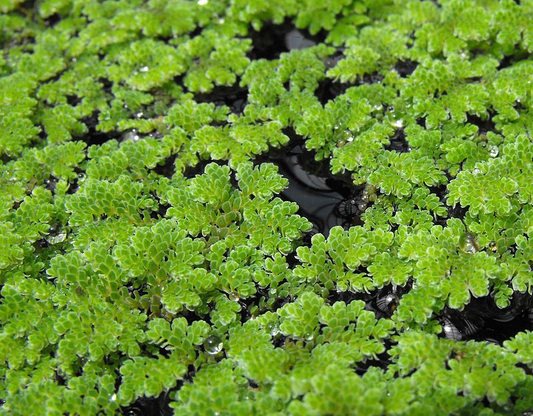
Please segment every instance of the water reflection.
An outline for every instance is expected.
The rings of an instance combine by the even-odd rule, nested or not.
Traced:
[[[341,226],[347,229],[351,226],[362,224],[360,217],[365,206],[361,202],[362,192],[347,179],[333,176],[329,171],[329,161],[316,161],[313,152],[308,151],[299,144],[282,153],[269,155],[269,161],[277,165],[279,169],[279,173],[289,180],[289,187],[279,195],[284,199],[295,202],[300,206],[299,215],[304,216],[314,224],[311,233],[322,233],[327,237],[331,228],[335,226]]]

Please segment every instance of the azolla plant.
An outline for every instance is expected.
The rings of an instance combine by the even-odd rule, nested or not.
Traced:
[[[0,415],[365,415],[530,415],[533,410],[533,243],[533,1],[501,0],[331,0],[198,0],[0,0],[0,326]]]

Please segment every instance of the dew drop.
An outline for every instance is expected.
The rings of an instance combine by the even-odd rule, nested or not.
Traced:
[[[467,253],[474,254],[478,251],[477,250],[474,245],[469,242],[468,241],[465,247],[465,250]]]
[[[114,402],[115,400],[116,402],[117,397],[117,396],[118,395],[114,394],[110,397],[110,401]]]
[[[474,168],[476,169],[473,169],[472,173],[476,175],[478,175],[482,173],[482,171],[478,168]]]
[[[461,238],[461,240],[460,247],[463,252],[470,254],[474,254],[478,252],[479,251],[479,247],[477,242],[475,236],[469,232],[466,232]]]
[[[145,73],[148,72],[149,68],[146,66],[142,67],[139,70],[139,72]]]
[[[393,126],[399,128],[403,127],[403,120],[401,119],[397,120],[396,120],[393,122],[392,123]]]
[[[280,332],[279,327],[274,323],[269,323],[266,327],[267,330],[271,335],[273,337],[277,336]]]
[[[65,241],[67,235],[65,234],[67,233],[61,233],[53,236],[49,236],[46,240],[48,243],[52,245],[60,243],[64,241]]]
[[[495,157],[498,156],[499,152],[498,146],[491,146],[489,149],[489,154],[491,157]]]
[[[198,0],[198,5],[202,6],[208,4],[208,1],[210,0]]]
[[[222,351],[223,346],[223,342],[222,341],[218,336],[214,335],[211,335],[205,339],[204,343],[204,347],[206,352],[211,355],[215,355]]]
[[[135,129],[133,129],[129,131],[123,133],[121,137],[121,141],[132,141],[137,142],[140,138],[141,137],[137,134],[137,130]]]

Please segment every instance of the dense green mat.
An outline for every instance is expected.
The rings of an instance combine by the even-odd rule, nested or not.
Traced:
[[[533,278],[533,85],[533,1],[303,0],[44,0],[38,1],[0,0],[0,263],[0,415],[110,415],[145,411],[141,404],[169,402],[176,415],[530,415],[533,410],[533,339],[530,289]],[[329,160],[332,174],[348,176],[365,197],[360,226],[333,228],[327,238],[317,233],[307,245],[303,238],[313,225],[298,213],[298,204],[278,198],[289,182],[270,163],[252,163],[255,157],[289,144],[291,137],[301,137],[318,160]],[[499,342],[476,339],[475,330],[454,336],[449,319],[479,299],[506,309],[519,308],[524,325]],[[262,50],[261,42],[279,27],[299,27],[309,47],[292,49],[278,40]],[[243,113],[224,103],[224,94],[245,96]],[[384,292],[397,296],[379,310],[368,307]]]

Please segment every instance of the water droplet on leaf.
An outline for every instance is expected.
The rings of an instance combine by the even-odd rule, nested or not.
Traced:
[[[221,339],[216,335],[211,335],[205,339],[204,343],[204,347],[206,352],[211,355],[215,355],[219,353],[222,349],[223,347],[223,343]]]
[[[274,323],[269,323],[266,327],[267,331],[271,334],[272,337],[274,337],[280,333],[279,327]]]
[[[392,122],[392,125],[398,128],[404,127],[403,126],[403,120],[399,119],[400,120],[394,120],[396,121]]]
[[[60,243],[64,241],[65,241],[67,235],[65,234],[67,233],[61,233],[56,235],[50,236],[46,239],[47,242],[52,245]]]
[[[470,233],[466,233],[464,240],[463,251],[470,254],[474,254],[479,251],[479,248],[474,236]]]
[[[135,142],[139,140],[140,138],[141,137],[137,134],[137,130],[136,129],[132,129],[132,130],[125,132],[122,134],[121,139],[123,141],[133,141]]]

